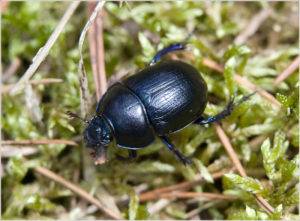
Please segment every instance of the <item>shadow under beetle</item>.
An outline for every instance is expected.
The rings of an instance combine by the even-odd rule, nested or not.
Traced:
[[[179,159],[183,163],[193,164],[199,172],[198,168],[193,161],[180,153],[170,142],[166,136],[180,130],[193,123],[202,125],[210,123],[224,118],[230,114],[236,106],[248,99],[253,93],[244,97],[237,103],[230,101],[225,110],[215,116],[204,119],[202,116],[207,103],[207,86],[200,74],[193,66],[178,60],[170,60],[157,62],[162,56],[172,51],[185,49],[186,43],[193,32],[191,32],[185,40],[176,44],[172,44],[158,52],[146,68],[131,76],[121,82],[118,82],[109,87],[98,103],[96,109],[96,114],[92,117],[90,121],[84,120],[88,125],[84,132],[84,138],[87,142],[87,147],[95,149],[92,155],[95,157],[95,163],[102,163],[101,160],[109,144],[114,138],[118,146],[129,150],[129,157],[127,158],[117,155],[120,160],[127,161],[134,161],[137,157],[136,150],[144,148],[153,142],[156,134]],[[71,116],[78,117],[70,112],[67,113]]]

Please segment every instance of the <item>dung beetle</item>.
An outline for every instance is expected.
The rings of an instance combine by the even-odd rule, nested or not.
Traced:
[[[179,159],[183,163],[193,164],[199,172],[199,170],[193,161],[180,153],[170,142],[167,137],[168,135],[179,131],[191,124],[207,124],[224,118],[230,114],[236,106],[248,99],[253,93],[244,97],[237,103],[230,101],[225,110],[215,116],[204,119],[202,115],[205,109],[207,102],[207,86],[204,80],[200,74],[193,66],[178,60],[170,60],[157,62],[162,56],[172,51],[185,49],[188,40],[193,32],[191,32],[184,41],[176,44],[172,44],[158,52],[146,68],[131,76],[121,82],[118,82],[109,87],[98,103],[96,109],[96,114],[92,117],[90,121],[84,120],[88,125],[84,132],[84,138],[87,142],[87,147],[94,149],[93,155],[95,158],[95,164],[103,163],[103,156],[110,142],[115,139],[118,147],[128,149],[129,153],[129,157],[127,158],[117,155],[120,160],[127,161],[132,161],[137,158],[137,154],[136,150],[141,149],[146,147],[154,141],[156,134]],[[68,114],[74,117],[79,117],[70,112]]]

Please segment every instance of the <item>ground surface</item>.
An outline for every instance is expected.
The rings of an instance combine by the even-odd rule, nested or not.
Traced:
[[[109,218],[144,219],[298,219],[299,185],[299,154],[299,98],[298,49],[298,17],[299,11],[297,2],[257,3],[229,2],[216,3],[202,2],[130,2],[121,4],[109,2],[104,5],[102,34],[99,23],[83,45],[83,55],[91,98],[87,119],[94,114],[97,97],[101,94],[105,85],[97,84],[99,78],[103,79],[103,71],[97,72],[90,62],[90,58],[105,66],[108,85],[125,75],[129,75],[146,66],[156,51],[173,42],[182,41],[193,28],[198,28],[190,40],[189,51],[171,53],[166,59],[179,59],[191,64],[200,71],[208,86],[209,104],[205,111],[205,116],[212,116],[223,110],[232,95],[236,93],[236,101],[255,90],[259,91],[250,100],[237,107],[231,115],[217,125],[198,126],[192,125],[169,137],[182,153],[193,158],[199,167],[204,178],[197,183],[192,181],[199,179],[193,167],[182,165],[168,149],[158,139],[149,147],[138,151],[139,158],[136,163],[125,164],[118,161],[114,154],[128,155],[126,151],[111,144],[108,151],[107,163],[95,166],[82,140],[83,122],[71,119],[65,114],[68,109],[82,116],[81,104],[87,101],[80,99],[78,68],[79,55],[78,42],[80,34],[88,18],[89,4],[81,2],[44,60],[31,78],[31,82],[16,94],[11,96],[8,85],[17,83],[31,63],[39,48],[44,45],[70,4],[66,2],[12,2],[7,5],[2,2],[2,37],[1,41],[2,67],[2,119],[2,164],[1,203],[2,219],[105,219]],[[230,147],[224,145],[224,131],[234,151],[230,152]],[[282,79],[274,80],[279,76],[287,76]],[[156,190],[155,194],[147,191]],[[259,198],[260,204],[254,198]]]

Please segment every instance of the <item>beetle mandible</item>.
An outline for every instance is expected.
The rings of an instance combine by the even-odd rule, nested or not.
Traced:
[[[207,103],[207,86],[204,80],[200,74],[193,66],[178,60],[170,60],[157,62],[163,55],[176,50],[182,50],[186,48],[187,40],[192,36],[192,31],[182,42],[170,45],[157,53],[146,68],[131,76],[121,82],[118,82],[109,87],[98,103],[96,109],[96,114],[92,117],[90,121],[84,120],[88,125],[84,132],[84,138],[87,142],[87,147],[94,149],[93,155],[95,158],[95,163],[102,163],[103,157],[110,142],[115,139],[118,147],[128,149],[129,153],[129,157],[127,158],[117,155],[120,160],[127,161],[134,161],[137,157],[137,150],[146,147],[154,141],[156,134],[179,159],[183,163],[193,164],[199,172],[199,170],[193,160],[186,157],[177,150],[168,139],[167,135],[174,133],[193,123],[202,125],[223,119],[233,111],[234,107],[240,104],[249,98],[253,93],[244,97],[237,103],[233,103],[232,99],[223,111],[215,116],[204,119],[202,116]],[[78,116],[68,111],[69,116],[80,118]]]

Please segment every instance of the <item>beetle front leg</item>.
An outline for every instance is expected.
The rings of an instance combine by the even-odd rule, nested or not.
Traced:
[[[186,49],[187,40],[191,37],[195,30],[195,29],[190,33],[188,35],[183,41],[176,44],[171,44],[168,46],[164,48],[158,52],[156,54],[152,59],[149,64],[149,66],[154,65],[161,57],[170,52],[178,50],[182,50]]]
[[[120,155],[116,154],[117,157],[120,161],[125,162],[127,163],[136,161],[138,157],[137,155],[137,151],[135,150],[128,150],[129,152],[129,156],[130,157],[126,158]]]
[[[215,116],[210,117],[206,119],[203,119],[203,117],[201,117],[193,123],[201,125],[206,124],[207,124],[223,119],[231,114],[235,107],[239,105],[247,100],[253,95],[257,92],[254,92],[248,95],[243,97],[239,102],[235,103],[233,103],[234,101],[234,97],[230,100],[226,108],[221,112]]]

